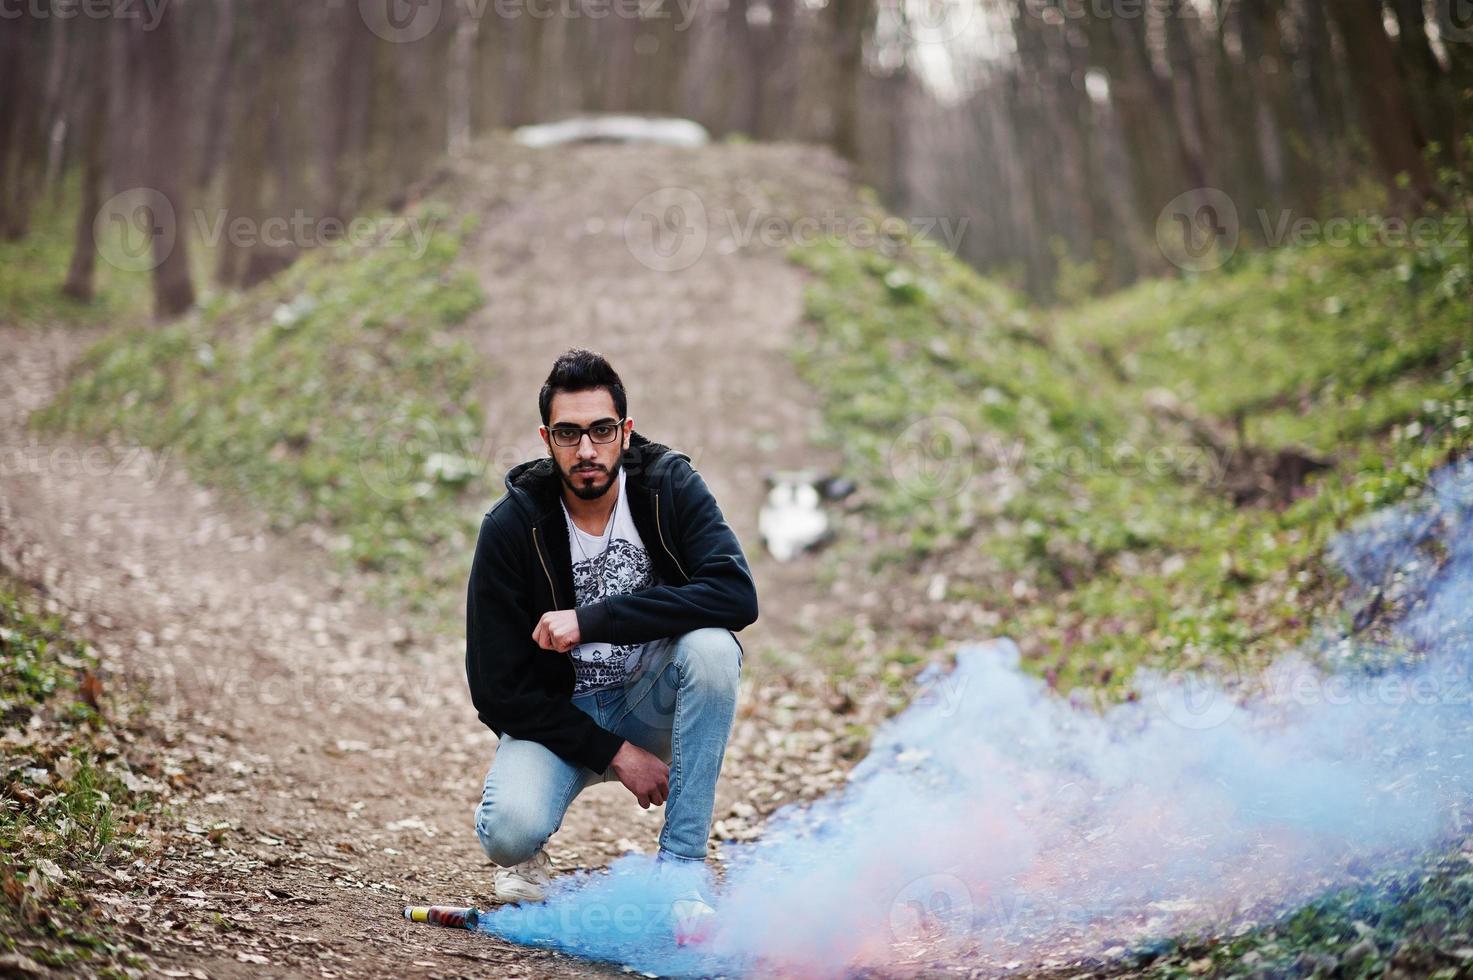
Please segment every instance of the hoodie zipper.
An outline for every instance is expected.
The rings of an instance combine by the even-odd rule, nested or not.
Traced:
[[[558,598],[555,585],[542,551],[537,528],[534,524],[532,531],[533,543],[550,588],[555,608],[561,608]]]
[[[660,521],[659,498],[659,491],[654,491],[654,506],[657,534],[660,544],[687,582],[689,582],[690,578],[666,543],[663,534]]]

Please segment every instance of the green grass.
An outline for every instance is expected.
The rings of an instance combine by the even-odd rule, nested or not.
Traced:
[[[1466,976],[1473,965],[1473,925],[1467,913],[1473,906],[1473,865],[1467,852],[1451,851],[1414,860],[1411,867],[1383,872],[1368,882],[1330,892],[1271,923],[1232,937],[1180,936],[1133,950],[1123,964],[1154,978],[1325,976],[1369,978],[1395,974],[1451,980]]]
[[[796,250],[791,257],[812,274],[806,294],[808,329],[794,362],[823,398],[826,438],[864,490],[823,573],[867,564],[867,588],[924,590],[934,571],[948,574],[946,598],[988,610],[999,632],[1019,639],[1028,669],[1106,700],[1127,696],[1134,668],[1231,668],[1247,675],[1321,626],[1344,625],[1335,600],[1341,583],[1323,558],[1328,541],[1358,515],[1419,495],[1431,470],[1473,449],[1473,282],[1468,248],[1317,247],[1242,254],[1216,275],[1152,282],[1073,308],[1034,313],[1019,297],[921,242],[887,253],[829,245]],[[1275,922],[1234,937],[1175,937],[1135,951],[1125,962],[1104,967],[1157,976],[1381,976],[1390,964],[1410,975],[1465,976],[1473,967],[1473,875],[1467,854],[1454,851],[1321,898]],[[932,635],[879,622],[868,659],[856,664],[849,630],[830,629],[813,644],[846,669],[890,676],[945,653]],[[1261,459],[1288,447],[1328,460],[1330,467],[1290,496],[1237,505],[1229,491],[1245,466],[1244,446]],[[951,638],[977,638],[965,622]]]
[[[22,586],[0,578],[0,712],[7,735],[0,747],[0,932],[0,947],[59,968],[84,962],[105,970],[129,963],[128,943],[97,920],[88,902],[86,881],[101,866],[123,867],[151,846],[147,826],[160,818],[161,804],[149,781],[121,755],[114,724],[99,710],[103,705],[96,657],[86,645],[69,637],[56,619],[41,612],[39,599]]]
[[[1125,697],[1133,668],[1254,667],[1304,639],[1319,615],[1334,622],[1337,582],[1321,558],[1327,541],[1356,516],[1419,493],[1430,470],[1473,446],[1472,284],[1467,250],[1327,246],[1243,253],[1217,274],[1143,284],[1106,299],[1047,313],[933,248],[914,241],[882,252],[826,243],[792,253],[812,277],[805,297],[808,326],[794,361],[823,400],[825,428],[817,437],[844,452],[846,470],[863,488],[858,520],[882,533],[872,540],[848,534],[826,559],[825,576],[850,563],[896,583],[940,569],[948,574],[945,598],[988,610],[1023,647],[1026,666],[1065,689],[1082,686]],[[177,451],[198,480],[242,493],[283,527],[321,527],[348,561],[383,574],[397,614],[431,610],[461,593],[469,541],[464,501],[488,495],[476,449],[483,423],[471,394],[476,358],[446,331],[481,304],[479,287],[458,261],[460,231],[441,229],[421,259],[393,249],[319,249],[261,288],[215,300],[168,328],[120,329],[90,352],[38,425]],[[852,673],[878,676],[892,705],[904,703],[913,671],[948,649],[939,636],[873,625],[874,665],[848,656],[856,624],[833,622],[814,640]],[[1288,446],[1327,458],[1332,467],[1284,502],[1237,506],[1228,491],[1249,467],[1221,451],[1250,448],[1256,459]],[[1334,902],[1361,902],[1347,892],[1304,919],[1294,957],[1343,939]],[[28,688],[68,679],[38,661]],[[84,812],[98,800],[78,789]]]
[[[87,303],[67,297],[61,292],[74,248],[79,193],[71,180],[36,201],[27,237],[16,241],[0,241],[0,322],[33,327],[51,326],[60,323],[82,325],[146,316],[152,302],[150,276],[112,268],[100,255],[94,269],[94,301]]]
[[[445,213],[429,211],[421,217],[437,226],[422,257],[406,249],[329,247],[313,251],[277,278],[248,293],[226,296],[174,325],[114,331],[85,355],[64,392],[32,421],[37,427],[73,431],[98,440],[112,433],[142,445],[174,451],[199,481],[240,493],[269,514],[280,529],[309,525],[326,530],[331,546],[361,568],[386,573],[381,580],[411,615],[462,589],[465,539],[463,494],[480,492],[482,418],[471,394],[478,363],[464,342],[447,338],[445,328],[466,318],[483,300],[476,278],[456,265],[463,229],[445,228]]]
[[[1473,445],[1473,363],[1467,251],[1378,247],[1322,247],[1242,254],[1220,273],[1189,280],[1147,282],[1102,301],[1044,314],[925,243],[913,242],[893,254],[828,244],[796,250],[791,257],[813,275],[806,294],[808,330],[794,360],[822,396],[829,439],[865,490],[862,518],[883,531],[881,544],[841,545],[832,561],[868,560],[872,572],[946,570],[948,597],[996,612],[1003,632],[1019,638],[1029,668],[1049,675],[1062,689],[1084,684],[1118,696],[1137,665],[1180,668],[1261,663],[1306,636],[1312,612],[1331,604],[1335,583],[1319,558],[1328,539],[1356,515],[1417,493],[1430,470]],[[1236,506],[1227,490],[1244,470],[1239,441],[1261,455],[1291,446],[1331,459],[1332,468],[1281,505]]]

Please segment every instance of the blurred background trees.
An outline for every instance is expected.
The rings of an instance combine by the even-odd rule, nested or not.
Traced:
[[[1408,214],[1445,202],[1438,171],[1465,172],[1465,117],[1473,91],[1473,23],[1459,20],[1459,0],[475,0],[27,0],[6,7],[0,27],[0,235],[23,238],[39,196],[80,187],[76,245],[64,288],[77,298],[90,294],[92,218],[108,196],[133,187],[153,188],[181,215],[218,211],[255,220],[301,212],[346,220],[368,208],[399,208],[435,180],[437,160],[464,152],[477,134],[582,112],[668,113],[698,120],[717,137],[827,142],[901,215],[965,218],[964,258],[1046,300],[1104,291],[1145,275],[1173,271],[1153,244],[1161,207],[1182,192],[1212,186],[1230,195],[1250,238],[1264,234],[1267,215],[1323,216],[1358,207]],[[215,251],[212,276],[226,288],[257,283],[292,262],[301,243],[233,243],[226,238]],[[155,273],[157,312],[173,316],[195,300],[182,236]]]

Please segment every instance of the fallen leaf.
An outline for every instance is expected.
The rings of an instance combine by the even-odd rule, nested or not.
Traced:
[[[87,669],[83,674],[78,687],[79,698],[97,712],[102,713],[101,701],[102,693],[102,683],[93,670]]]

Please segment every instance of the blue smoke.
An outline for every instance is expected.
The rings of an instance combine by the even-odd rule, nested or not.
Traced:
[[[666,913],[671,893],[649,875],[650,858],[627,856],[606,871],[563,877],[541,906],[500,908],[483,918],[481,929],[503,938],[666,975],[767,974],[825,976],[867,966],[903,970],[951,960],[983,967],[1039,963],[1043,957],[1094,953],[1185,930],[1246,928],[1340,882],[1434,846],[1453,831],[1473,795],[1473,722],[1468,671],[1473,651],[1473,462],[1439,470],[1420,501],[1378,513],[1334,541],[1329,554],[1351,580],[1346,603],[1377,629],[1324,636],[1314,659],[1291,657],[1229,689],[1190,677],[1144,672],[1134,679],[1141,698],[1098,714],[1073,708],[1019,668],[1016,646],[1005,640],[960,647],[953,671],[928,671],[916,701],[881,732],[843,790],[808,807],[791,806],[773,815],[761,840],[731,849],[718,901],[720,931],[700,948],[674,946]]]

